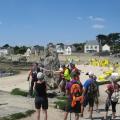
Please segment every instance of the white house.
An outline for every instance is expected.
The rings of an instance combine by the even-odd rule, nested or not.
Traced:
[[[71,55],[72,53],[72,48],[69,46],[65,46],[64,53],[66,55]]]
[[[106,44],[103,46],[102,47],[102,51],[106,51],[110,52],[110,46]]]
[[[25,54],[25,56],[30,56],[31,54],[31,50],[32,49],[28,48]]]
[[[73,51],[74,53],[75,49],[76,48],[74,48],[70,45],[63,45],[57,44],[56,46],[56,50],[58,54],[60,54],[71,55]]]
[[[92,41],[87,41],[84,47],[84,53],[88,53],[99,52],[99,47],[100,49],[99,44],[97,40],[90,40]]]
[[[57,53],[62,54],[64,53],[64,46],[62,46],[58,44],[57,46],[56,44],[56,49]]]
[[[8,55],[8,50],[6,49],[0,49],[0,56]]]

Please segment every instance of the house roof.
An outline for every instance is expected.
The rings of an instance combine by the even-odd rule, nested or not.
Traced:
[[[89,40],[91,41],[87,41],[85,45],[99,45],[98,41],[96,40]]]

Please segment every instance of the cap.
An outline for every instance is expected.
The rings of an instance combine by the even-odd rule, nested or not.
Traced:
[[[42,80],[44,79],[44,76],[42,72],[38,72],[37,77],[39,81],[39,79]]]
[[[110,77],[110,81],[113,82],[118,78],[119,74],[117,73],[112,73]]]
[[[87,72],[86,75],[93,76],[94,76],[94,73],[92,72]]]

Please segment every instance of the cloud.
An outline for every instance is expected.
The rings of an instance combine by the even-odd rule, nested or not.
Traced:
[[[89,16],[88,19],[92,20],[90,21],[95,21],[104,22],[106,20],[103,18],[99,17]]]
[[[1,20],[0,22],[0,26],[2,24]]]
[[[101,24],[95,24],[91,27],[97,29],[101,29],[105,28],[105,26]]]
[[[84,18],[81,17],[77,17],[77,20],[82,20]]]

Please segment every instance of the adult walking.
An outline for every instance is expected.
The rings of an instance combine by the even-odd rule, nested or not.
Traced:
[[[46,83],[44,79],[44,76],[42,72],[40,72],[37,74],[37,78],[38,80],[39,81],[35,82],[34,86],[35,96],[35,102],[36,114],[37,120],[40,120],[40,116],[41,108],[42,108],[44,115],[44,120],[47,120],[47,114],[48,104],[47,89]]]
[[[111,83],[107,85],[107,89],[105,91],[107,94],[106,102],[105,106],[105,110],[106,112],[104,118],[105,119],[107,119],[108,113],[108,111],[111,104],[112,108],[112,118],[114,119],[116,116],[116,106],[118,102],[119,96],[120,86],[116,81],[116,77],[115,76],[111,76]]]
[[[68,96],[66,107],[65,111],[67,111],[65,113],[64,120],[68,120],[67,119],[69,112],[71,115],[71,112],[75,113],[75,120],[79,120],[79,114],[81,111],[81,104],[83,101],[83,97],[81,96],[82,94],[82,84],[78,81],[77,76],[78,75],[74,72],[72,72],[71,75],[71,79],[72,79],[66,86],[66,93]]]
[[[92,119],[93,110],[95,99],[96,94],[98,89],[97,90],[97,85],[95,84],[94,75],[95,77],[94,73],[90,72],[87,74],[89,75],[89,79],[86,80],[83,86],[83,92],[84,100],[84,104],[81,106],[83,107],[81,113],[81,117],[83,117],[84,107],[88,104],[89,104],[90,110],[89,118]]]

